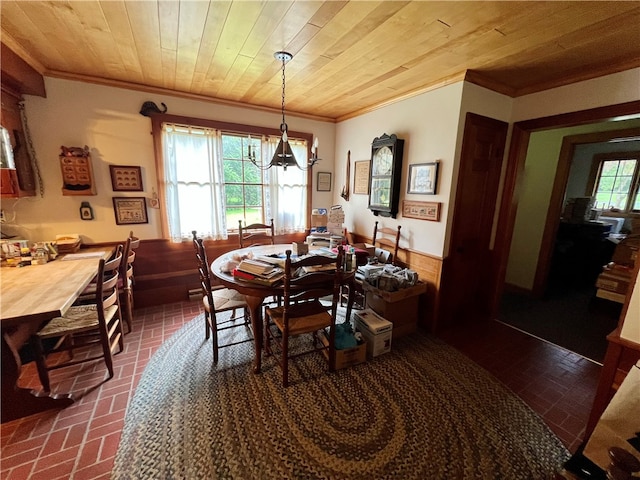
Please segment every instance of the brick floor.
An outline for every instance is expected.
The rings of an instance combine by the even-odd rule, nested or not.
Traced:
[[[51,385],[55,392],[73,392],[77,402],[64,410],[47,412],[2,424],[0,431],[0,477],[9,480],[42,479],[109,479],[128,402],[148,361],[158,346],[199,313],[199,302],[182,302],[135,311],[134,332],[125,336],[125,351],[115,357],[116,375],[106,382],[106,369],[102,360],[51,372]],[[492,373],[531,406],[548,424],[573,452],[581,441],[601,367],[570,352],[537,339],[498,322],[488,322],[487,324],[458,328],[440,336]],[[25,365],[19,384],[24,387],[38,388],[39,384],[33,363]]]

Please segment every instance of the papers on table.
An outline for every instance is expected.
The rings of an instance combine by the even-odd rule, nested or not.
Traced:
[[[97,252],[75,253],[65,254],[61,261],[74,260],[78,260],[94,258],[101,258],[104,254],[104,252],[98,251]]]

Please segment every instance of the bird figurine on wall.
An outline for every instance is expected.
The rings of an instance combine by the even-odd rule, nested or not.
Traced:
[[[150,116],[156,114],[162,114],[167,112],[167,105],[161,102],[161,104],[165,110],[161,110],[154,102],[150,101],[145,101],[142,106],[139,113],[144,116]]]

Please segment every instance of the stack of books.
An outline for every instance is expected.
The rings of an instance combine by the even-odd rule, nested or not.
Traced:
[[[632,267],[617,264],[611,262],[604,266],[602,272],[598,277],[596,283],[597,291],[595,296],[620,303],[624,303],[632,278]]]
[[[253,259],[244,259],[233,271],[233,276],[240,279],[253,283],[268,286],[272,286],[281,280],[284,274],[284,270],[281,268],[268,263]]]

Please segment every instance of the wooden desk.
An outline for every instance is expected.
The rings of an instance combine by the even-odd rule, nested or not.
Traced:
[[[108,258],[114,249],[100,249],[83,249],[80,253],[97,253],[98,256],[73,260],[57,259],[44,265],[33,265],[25,267],[4,267],[0,269],[0,323],[2,334],[1,346],[1,421],[5,422],[53,408],[63,408],[73,403],[72,396],[65,394],[50,395],[17,387],[22,365],[18,352],[32,334],[39,330],[43,323],[65,313],[97,273],[100,258]]]

